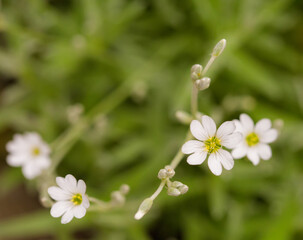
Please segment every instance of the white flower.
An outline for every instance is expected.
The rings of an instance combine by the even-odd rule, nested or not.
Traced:
[[[86,185],[84,181],[80,179],[77,183],[75,177],[68,173],[65,178],[61,177],[57,177],[56,181],[59,187],[53,186],[48,188],[48,192],[51,198],[57,201],[52,207],[50,212],[51,216],[56,218],[62,216],[61,221],[62,225],[68,223],[75,217],[79,219],[85,216],[86,210],[90,205],[87,195],[85,194],[86,190]]]
[[[241,133],[233,133],[236,128],[235,124],[231,121],[224,122],[217,130],[216,125],[213,119],[207,116],[202,116],[202,122],[197,120],[193,120],[190,125],[190,129],[192,134],[197,140],[191,140],[185,143],[182,147],[182,152],[185,154],[192,154],[187,158],[187,162],[192,165],[197,165],[202,164],[209,154],[208,161],[208,165],[210,170],[216,175],[220,175],[222,172],[222,166],[228,170],[232,169],[234,165],[234,161],[231,154],[227,151],[221,147],[232,148],[235,146],[241,141],[242,137]]]
[[[50,154],[50,150],[49,146],[45,143],[37,133],[25,133],[24,135],[18,134],[14,135],[13,140],[7,143],[6,148],[9,154],[7,158],[7,162],[10,166],[17,167],[22,166],[22,171],[25,177],[29,179],[32,179],[36,177],[41,174],[43,170],[47,169],[50,165],[51,161],[49,156]]]
[[[276,140],[279,132],[275,129],[271,128],[271,121],[268,119],[263,119],[257,122],[255,126],[253,120],[246,114],[240,114],[240,120],[234,120],[236,127],[236,131],[243,133],[243,140],[236,146],[232,152],[233,158],[238,159],[247,156],[250,161],[255,165],[256,165],[260,162],[260,158],[264,160],[267,160],[271,158],[272,154],[271,147],[267,144]]]

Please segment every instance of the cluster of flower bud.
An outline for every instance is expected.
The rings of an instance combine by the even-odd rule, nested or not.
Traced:
[[[189,189],[188,186],[178,181],[175,181],[171,183],[170,184],[167,190],[167,194],[171,196],[177,196],[185,194],[188,190]]]
[[[172,178],[175,174],[175,173],[174,169],[171,166],[167,165],[169,166],[165,166],[165,168],[160,170],[158,173],[158,178],[161,180]]]
[[[207,77],[203,77],[202,71],[203,69],[202,65],[198,64],[196,64],[192,66],[191,71],[191,78],[195,85],[198,90],[203,90],[209,87],[211,79]]]

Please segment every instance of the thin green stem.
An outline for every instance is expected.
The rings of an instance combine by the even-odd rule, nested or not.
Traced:
[[[181,147],[171,162],[170,165],[174,170],[179,164],[183,158],[184,154],[182,152]],[[192,137],[191,133],[189,130],[186,135],[185,141],[183,142],[185,142],[191,139]]]
[[[164,187],[166,183],[166,180],[162,180],[159,186],[156,191],[152,194],[150,198],[153,200],[160,194]]]
[[[196,118],[197,113],[198,109],[198,90],[196,86],[195,85],[194,83],[192,86],[191,106],[191,112],[193,117]]]
[[[202,76],[204,76],[212,64],[216,58],[215,56],[211,56],[211,57],[207,64],[203,70],[202,72]]]

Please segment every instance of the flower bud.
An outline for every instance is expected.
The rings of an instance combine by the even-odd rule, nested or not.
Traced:
[[[212,54],[212,56],[217,57],[222,53],[226,45],[226,41],[227,40],[223,39],[219,41],[214,48]]]
[[[171,186],[175,188],[178,188],[184,185],[184,184],[178,181],[173,181],[175,182],[172,182]]]
[[[211,79],[207,77],[204,77],[204,78],[196,80],[195,83],[194,83],[198,90],[200,90],[200,91],[208,88],[210,84]]]
[[[277,129],[280,133],[283,128],[284,126],[284,121],[281,119],[277,119],[273,121],[273,128]]]
[[[117,206],[123,206],[125,202],[125,196],[119,191],[115,191],[111,193],[111,200],[112,204],[116,205]]]
[[[192,66],[191,71],[191,79],[194,81],[200,78],[202,73],[203,68],[202,65],[198,64],[196,64]]]
[[[135,213],[135,218],[136,220],[140,220],[151,208],[153,204],[153,200],[150,198],[148,198],[144,200],[139,207],[139,208],[136,214]]]
[[[171,178],[175,175],[175,171],[174,170],[171,166],[167,165],[166,167],[165,165],[166,174],[168,178]]]
[[[201,73],[203,69],[202,65],[198,64],[194,64],[196,65],[193,65],[191,69],[191,73]]]
[[[191,115],[186,112],[178,110],[176,113],[176,118],[182,123],[186,124],[190,124],[193,119]]]
[[[79,104],[72,105],[67,108],[67,117],[69,122],[73,124],[77,122],[80,118],[84,111],[84,106],[82,104],[78,103]]]
[[[49,197],[41,197],[40,200],[41,204],[45,207],[47,208],[51,207],[53,203]]]
[[[164,169],[160,169],[160,171],[158,173],[158,178],[161,180],[167,178],[167,171]]]
[[[183,184],[183,186],[179,187],[179,192],[180,190],[181,194],[185,194],[188,190],[189,189],[187,185]]]
[[[178,189],[173,187],[169,187],[167,191],[167,194],[171,196],[179,196],[181,193]]]
[[[123,184],[120,188],[120,192],[124,195],[128,194],[128,193],[130,189],[129,185],[125,184]]]
[[[180,194],[185,194],[188,190],[189,189],[188,186],[178,181],[175,181],[171,183],[170,188],[171,188],[175,189],[179,191],[179,196]],[[177,191],[169,190],[172,192],[177,193]],[[174,196],[178,196],[178,195],[173,195]],[[173,194],[169,194],[169,193],[167,194],[171,195]]]

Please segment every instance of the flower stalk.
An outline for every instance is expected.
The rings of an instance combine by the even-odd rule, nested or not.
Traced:
[[[222,39],[214,48],[210,59],[207,64],[205,68],[198,64],[193,65],[191,69],[192,88],[191,99],[191,116],[186,116],[186,119],[190,118],[197,119],[198,111],[198,92],[208,88],[210,83],[210,79],[204,77],[210,67],[216,58],[222,53],[224,49],[226,44],[226,40]],[[174,196],[178,196],[187,192],[188,188],[187,186],[177,181],[171,183],[169,175],[164,178],[160,176],[165,176],[164,171],[166,169],[161,169],[158,176],[161,180],[160,184],[156,190],[150,197],[145,199],[141,204],[136,214],[135,215],[135,219],[138,220],[142,218],[151,208],[154,201],[162,191],[166,185],[168,189],[168,195]],[[182,152],[182,148],[180,148],[171,162],[169,166],[173,170],[175,170],[184,157],[184,153]],[[190,130],[187,131],[185,142],[193,138]],[[186,122],[184,119],[184,114],[179,112],[177,116],[182,122]]]

